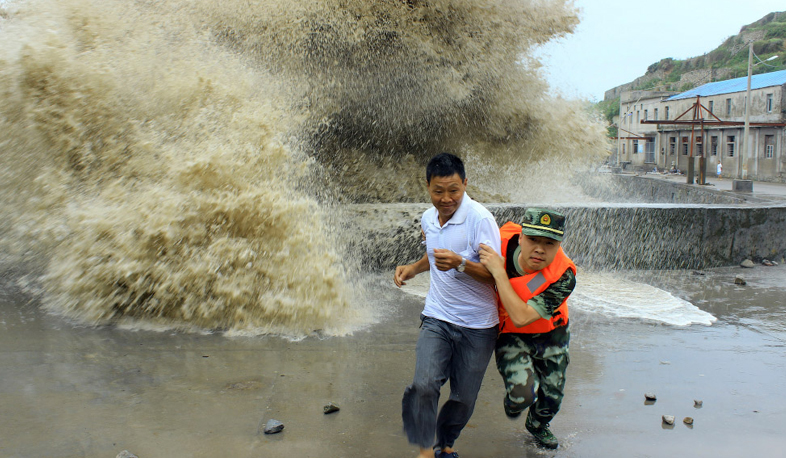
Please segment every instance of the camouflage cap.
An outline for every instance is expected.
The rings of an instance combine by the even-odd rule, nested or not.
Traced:
[[[564,234],[565,216],[558,212],[542,208],[528,208],[521,220],[522,231],[522,235],[539,236],[550,238],[561,242]]]

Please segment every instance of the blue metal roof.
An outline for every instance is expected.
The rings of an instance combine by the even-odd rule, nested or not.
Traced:
[[[703,96],[701,97],[739,92],[745,92],[747,89],[747,76],[738,78],[706,84],[685,92],[669,97],[666,101],[678,100]],[[751,76],[751,90],[774,86],[778,86],[786,84],[786,70],[779,71],[754,75]]]

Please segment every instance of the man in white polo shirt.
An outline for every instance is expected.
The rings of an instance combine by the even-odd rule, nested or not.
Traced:
[[[434,206],[423,213],[421,223],[427,250],[426,254],[416,263],[396,267],[394,282],[399,287],[419,273],[430,271],[430,286],[421,317],[421,329],[416,350],[416,365],[413,383],[406,388],[402,402],[404,427],[410,443],[420,446],[419,458],[458,458],[452,446],[471,416],[480,386],[494,348],[498,330],[498,315],[492,275],[479,262],[479,245],[485,244],[500,252],[500,232],[493,215],[465,193],[467,182],[463,162],[453,154],[443,153],[431,159],[426,170],[428,192]],[[452,393],[437,416],[440,389],[449,378]]]

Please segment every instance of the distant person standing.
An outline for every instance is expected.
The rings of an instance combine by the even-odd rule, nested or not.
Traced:
[[[478,393],[496,342],[499,322],[492,276],[480,262],[480,245],[500,252],[500,231],[492,214],[465,193],[467,182],[463,162],[453,154],[443,153],[431,159],[426,168],[427,187],[433,206],[422,214],[421,224],[426,246],[426,254],[414,264],[397,266],[393,281],[399,287],[419,273],[430,271],[430,284],[421,318],[421,328],[417,344],[414,380],[405,390],[402,402],[402,418],[408,441],[420,447],[418,458],[459,458],[453,449],[454,443],[472,415]],[[440,389],[450,379],[450,396],[437,414]]]
[[[716,169],[716,174],[718,179],[720,179],[722,174],[722,163],[720,162],[718,162]]]

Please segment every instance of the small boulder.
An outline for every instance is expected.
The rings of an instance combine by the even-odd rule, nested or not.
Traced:
[[[673,425],[675,420],[675,417],[670,415],[663,415],[662,418],[663,423],[667,424],[668,425]]]
[[[340,410],[340,407],[332,402],[329,402],[328,404],[323,407],[323,410],[324,414],[328,414],[336,412]]]
[[[753,268],[754,266],[753,260],[747,259],[740,264],[741,267],[746,268]]]
[[[284,428],[284,424],[274,419],[269,419],[264,428],[264,434],[273,434],[281,432]]]
[[[777,264],[776,262],[768,260],[769,259],[763,259],[762,261],[762,265],[767,266],[776,266]]]
[[[123,451],[119,453],[116,457],[117,458],[138,458],[137,456],[127,450],[123,450]]]
[[[656,395],[653,393],[645,393],[645,400],[650,401],[656,401]]]
[[[735,284],[738,285],[742,286],[746,285],[746,282],[742,276],[738,275],[735,278]]]
[[[683,423],[690,426],[693,425],[694,421],[695,420],[691,417],[686,417],[683,419]]]
[[[701,408],[703,405],[703,401],[699,400],[694,400],[694,407],[697,408]]]

